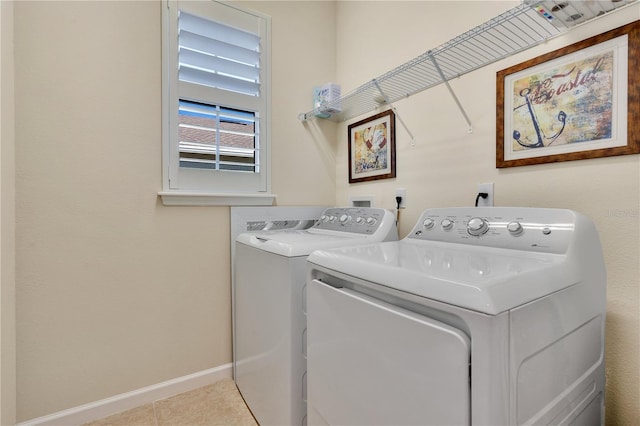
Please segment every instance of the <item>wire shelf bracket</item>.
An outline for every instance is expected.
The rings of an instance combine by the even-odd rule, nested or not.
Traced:
[[[396,108],[393,104],[389,102],[388,98],[379,85],[375,79],[371,82],[373,82],[378,90],[383,99],[383,103],[389,105],[398,120],[404,128],[407,133],[410,137],[411,144],[413,145],[415,139],[412,133],[400,115]]]
[[[470,134],[474,131],[470,120],[465,110],[462,105],[445,76],[442,70],[438,64],[434,56],[430,55],[432,61],[435,68],[442,79],[447,88],[461,112],[468,125],[468,133]]]

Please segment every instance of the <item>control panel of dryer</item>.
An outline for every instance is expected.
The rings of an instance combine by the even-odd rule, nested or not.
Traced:
[[[372,235],[383,226],[388,226],[387,222],[394,220],[393,215],[388,210],[376,208],[352,207],[354,208],[330,208],[324,211],[319,220],[317,220],[312,229],[356,233],[366,235]]]
[[[423,212],[420,218],[407,238],[422,240],[447,242],[483,246],[550,253],[563,253],[567,250],[575,228],[576,216],[574,212],[568,210],[512,207],[475,207],[473,208],[446,208],[430,209]]]

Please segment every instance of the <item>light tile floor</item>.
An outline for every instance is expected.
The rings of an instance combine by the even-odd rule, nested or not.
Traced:
[[[240,395],[234,382],[230,379],[225,379],[210,385],[139,407],[102,419],[88,423],[82,426],[224,426],[258,426]]]

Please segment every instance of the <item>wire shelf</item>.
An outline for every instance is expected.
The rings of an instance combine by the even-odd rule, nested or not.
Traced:
[[[523,3],[392,70],[366,83],[323,108],[317,108],[309,112],[299,114],[299,119],[303,121],[326,115],[325,108],[342,111],[327,118],[333,121],[344,121],[374,110],[384,104],[390,104],[473,71],[544,42],[567,31],[573,27],[610,11],[632,3],[636,0],[582,1],[575,0],[569,1],[557,0],[535,1],[525,0]]]

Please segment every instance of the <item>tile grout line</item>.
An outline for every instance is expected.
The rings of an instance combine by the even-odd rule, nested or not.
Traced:
[[[159,426],[159,422],[158,415],[156,408],[156,401],[153,401],[152,404],[153,412],[154,416],[155,426]]]

